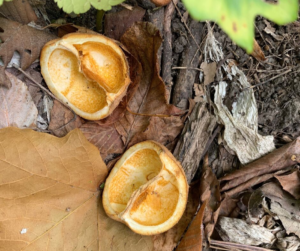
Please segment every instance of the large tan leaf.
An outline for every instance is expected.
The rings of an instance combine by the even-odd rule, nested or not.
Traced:
[[[7,72],[6,71],[6,75],[9,79],[11,83],[11,88],[9,89],[3,86],[0,86],[0,128],[11,126],[15,126],[20,128],[24,128],[28,127],[35,126],[38,113],[38,111],[33,101],[27,86],[23,82],[13,75]]]
[[[17,250],[35,251],[42,250],[99,250],[98,219],[99,184],[106,178],[107,170],[96,147],[89,143],[79,130],[74,130],[63,138],[57,138],[48,134],[40,133],[28,129],[22,130],[15,128],[5,128],[0,130],[0,247],[0,251]]]

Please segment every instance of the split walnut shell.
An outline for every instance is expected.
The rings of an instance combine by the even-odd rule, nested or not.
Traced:
[[[105,118],[112,113],[124,96],[130,83],[129,72],[129,67],[124,53],[115,41],[99,34],[71,33],[59,39],[53,40],[47,43],[42,49],[40,61],[42,74],[50,90],[58,99],[67,104],[75,113],[84,118],[90,120],[97,120]]]
[[[103,206],[108,216],[129,226],[134,232],[144,235],[152,235],[161,233],[170,229],[179,221],[185,210],[188,196],[188,184],[183,170],[180,164],[170,152],[165,147],[154,141],[146,141],[137,144],[128,149],[118,161],[115,165],[106,181],[103,194]]]

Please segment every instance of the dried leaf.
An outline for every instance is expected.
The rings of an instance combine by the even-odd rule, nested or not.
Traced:
[[[145,14],[145,10],[144,9],[137,6],[134,6],[132,10],[124,9],[118,12],[110,12],[105,15],[105,19],[104,24],[105,24],[104,31],[105,35],[116,40],[120,40],[120,39],[128,28],[130,28],[135,22],[142,21],[143,18]]]
[[[157,29],[150,23],[144,23],[140,22],[133,25],[122,37],[121,41],[132,55],[140,62],[143,70],[138,88],[134,95],[128,103],[128,108],[130,111],[127,110],[124,117],[119,120],[116,124],[116,128],[123,138],[126,146],[134,136],[134,135],[145,131],[150,123],[150,116],[145,116],[137,115],[135,114],[152,115],[164,114],[167,115],[171,115],[181,112],[173,106],[167,103],[165,86],[159,74],[157,58],[157,52],[161,43],[161,38]],[[170,127],[166,132],[171,133],[174,128]]]
[[[4,3],[0,8],[0,14],[1,14],[8,19],[14,21],[16,21],[23,24],[27,24],[31,22],[35,22],[37,21],[37,17],[35,13],[30,5],[27,0],[12,0],[14,1],[4,2]]]
[[[272,27],[270,23],[266,20],[264,18],[264,21],[266,25],[265,29],[263,30],[268,34],[269,34],[276,39],[276,40],[281,41],[285,38],[284,37],[279,35],[275,34],[276,29]]]
[[[55,136],[62,137],[64,136],[71,131],[76,128],[79,128],[84,122],[84,120],[82,119],[74,113],[69,109],[56,100],[54,100],[54,102],[53,106],[51,110],[50,119],[51,117],[50,123],[48,128]]]
[[[244,220],[225,217],[220,217],[216,228],[219,234],[224,241],[228,241],[243,244],[256,246],[264,244],[272,244],[276,239],[272,232],[268,229],[257,225],[251,225],[247,224]]]
[[[1,56],[5,66],[8,64],[13,56],[14,51],[18,51],[21,56],[21,68],[24,69],[28,68],[35,60],[39,58],[40,52],[42,48],[46,42],[55,38],[52,34],[47,33],[44,31],[37,30],[29,26],[25,25],[0,17],[0,30],[5,31],[0,33],[0,39],[4,42],[0,46],[0,55]]]
[[[203,62],[200,67],[203,71],[204,75],[204,86],[208,85],[209,84],[214,81],[214,80],[216,73],[217,66],[216,62],[209,63],[205,62]]]
[[[0,236],[0,246],[2,250],[45,250],[45,246],[49,250],[83,250],[87,247],[92,250],[99,250],[99,242],[98,225],[98,209],[99,196],[98,187],[107,175],[107,169],[100,156],[97,148],[88,142],[78,129],[73,131],[63,138],[57,138],[48,134],[36,132],[28,129],[22,130],[15,128],[5,128],[0,130],[0,140],[1,144],[0,153],[1,170],[0,181],[0,202],[1,217],[0,232],[6,234]]]
[[[88,140],[90,142],[96,146],[100,151],[101,155],[104,160],[107,156],[111,154],[122,154],[124,150],[125,147],[120,135],[119,134],[115,128],[114,125],[102,126],[96,121],[95,122],[89,121],[81,126],[80,129]]]
[[[299,210],[300,204],[300,200],[296,200],[289,194],[283,190],[278,184],[274,183],[268,183],[263,186],[260,189],[264,197],[267,197],[271,203],[266,203],[269,207],[270,212],[277,215],[285,229],[288,234],[293,233],[300,237],[300,214]]]
[[[203,231],[202,223],[206,206],[208,201],[206,201],[201,205],[200,209],[195,218],[192,222],[189,228],[184,237],[177,248],[176,251],[202,251],[202,244],[204,232]]]
[[[296,170],[291,173],[292,174],[285,175],[281,175],[283,176],[277,175],[275,176],[280,183],[284,190],[285,190],[295,197],[296,199],[300,199],[300,172],[299,170]]]
[[[33,101],[26,85],[16,77],[10,73],[6,73],[6,75],[10,80],[12,85],[10,89],[0,86],[0,128],[12,126],[18,127],[20,128],[33,127],[35,126],[38,112],[36,107]]]
[[[0,87],[10,88],[11,86],[12,85],[10,80],[5,73],[5,68],[1,66],[0,67]]]
[[[171,143],[180,133],[182,131],[183,125],[181,118],[177,116],[174,116],[170,117],[163,118],[155,117],[151,117],[149,123],[149,124],[146,130],[140,133],[135,134],[130,142],[129,146],[131,146],[139,142],[147,140],[153,140],[160,143],[164,145],[167,145]],[[172,128],[172,130],[168,129]],[[173,149],[168,149],[171,150]]]
[[[265,61],[266,59],[264,54],[261,48],[257,42],[258,41],[254,40],[254,44],[252,53],[250,54],[254,57],[259,61]]]
[[[277,171],[293,165],[297,163],[297,156],[300,156],[300,137],[294,141],[281,147],[282,148],[277,149],[272,152],[234,172],[225,176],[220,179],[220,181],[227,181],[227,183],[222,186],[222,191],[225,191],[235,187],[246,182],[251,179],[259,176]]]
[[[211,168],[208,164],[208,155],[206,155],[204,159],[202,174],[200,182],[200,200],[203,204],[205,201],[209,201],[205,209],[203,223],[205,227],[205,238],[209,241],[212,234],[219,215],[221,199],[220,188],[219,183],[216,177]]]

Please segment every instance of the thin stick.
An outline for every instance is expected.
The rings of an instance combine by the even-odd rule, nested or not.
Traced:
[[[286,71],[277,75],[272,78],[271,78],[268,80],[264,82],[248,87],[244,88],[242,91],[255,88],[255,87],[260,86],[269,82],[279,77],[288,73],[292,71],[292,69],[290,69]]]
[[[121,3],[120,5],[125,8],[132,11],[133,10],[133,6],[130,5],[125,3]]]
[[[173,4],[174,4],[177,11],[181,18],[181,20],[184,24],[186,28],[190,34],[198,48],[198,50],[202,51],[201,50],[200,47],[197,42],[193,35],[188,26],[184,20],[184,19],[178,7],[177,8],[177,4],[174,3],[174,0],[172,0]]]
[[[191,70],[196,70],[202,72],[204,71],[199,68],[185,67],[172,67],[172,70],[176,69]]]
[[[25,76],[30,80],[44,91],[50,96],[54,99],[56,100],[69,109],[74,113],[72,109],[66,104],[58,99],[47,89],[36,81],[22,69],[15,64],[13,64],[14,69],[15,68],[24,74],[24,76]]]
[[[64,127],[75,120],[77,116],[71,108],[66,104],[58,99],[47,89],[39,83],[36,81],[28,74],[22,69],[15,64],[13,64],[13,67],[20,71],[20,72],[24,74],[25,78],[26,77],[36,85],[43,90],[43,91],[54,99],[56,100],[71,111],[73,114],[74,115],[72,119],[65,124],[56,129],[51,130],[53,131],[58,130]]]

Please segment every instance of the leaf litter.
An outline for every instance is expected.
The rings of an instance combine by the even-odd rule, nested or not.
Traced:
[[[203,245],[214,245],[229,249],[238,248],[245,250],[267,250],[262,248],[232,243],[233,239],[228,239],[229,232],[225,231],[231,228],[224,229],[223,241],[214,240],[216,231],[224,219],[234,222],[234,218],[242,218],[244,229],[248,234],[252,227],[249,223],[249,219],[245,213],[250,206],[251,196],[258,190],[255,186],[270,180],[270,190],[276,190],[279,198],[272,196],[268,189],[258,188],[265,193],[262,202],[262,210],[257,223],[261,228],[266,229],[274,235],[275,241],[274,246],[281,250],[295,251],[299,246],[299,238],[293,234],[299,234],[291,221],[292,215],[295,211],[292,204],[298,205],[299,170],[290,168],[300,160],[296,148],[291,145],[298,143],[292,142],[288,147],[273,151],[261,158],[255,156],[251,161],[260,158],[248,164],[238,171],[217,180],[206,159],[202,174],[201,189],[192,185],[195,195],[190,197],[185,214],[179,224],[167,232],[158,236],[139,236],[120,223],[113,221],[104,214],[99,198],[100,194],[97,190],[89,201],[83,206],[78,206],[78,213],[73,215],[86,222],[82,217],[90,212],[87,223],[98,214],[98,234],[92,231],[95,227],[85,227],[90,230],[84,236],[80,236],[79,240],[86,241],[92,236],[94,240],[89,243],[91,248],[102,250],[158,250],[167,251],[173,249],[182,236],[193,217],[199,205],[199,196],[201,195],[201,206],[196,219],[191,224],[186,233],[186,238],[193,237],[197,244],[197,248],[201,249],[202,244],[198,237],[202,236],[204,240]],[[84,138],[78,130],[72,131],[73,128],[79,128],[91,142],[96,145],[102,156],[112,163],[116,161],[116,156],[122,153],[128,146],[137,142],[148,139],[153,139],[166,145],[173,150],[175,139],[182,131],[184,118],[180,118],[183,112],[168,104],[163,97],[165,90],[162,86],[157,67],[157,59],[150,56],[156,55],[160,42],[155,30],[149,23],[139,23],[131,27],[128,41],[121,40],[127,45],[128,53],[135,57],[141,64],[143,71],[135,71],[137,79],[132,92],[125,98],[115,114],[102,121],[89,122],[83,120],[55,101],[51,112],[50,131],[61,137],[70,132],[66,137],[59,139],[47,140],[47,144],[60,140],[64,140],[71,135],[78,134],[82,144],[86,144]],[[80,234],[72,224],[73,218],[68,216],[65,222],[57,224],[70,229],[68,236],[73,240],[72,234]],[[157,85],[159,90],[157,104],[153,103],[152,85]],[[18,233],[26,237],[31,228],[20,226]],[[207,70],[209,83],[213,82],[215,78],[215,69],[211,72]],[[52,229],[46,233],[47,238],[57,236],[56,230]],[[33,246],[39,248],[44,236],[34,242]],[[148,50],[146,44],[153,41],[154,50]],[[190,248],[190,244],[184,238],[180,243],[187,243],[183,250]],[[139,97],[140,93],[145,93],[144,97],[147,102],[143,103]],[[229,151],[233,149],[224,141],[220,140]],[[67,206],[64,211],[69,212],[73,208]],[[32,136],[37,142],[41,136]],[[238,80],[238,75],[233,77],[234,81]],[[232,228],[241,224],[235,222]],[[275,181],[274,177],[279,181],[282,187]],[[219,182],[223,191],[220,194]],[[30,199],[41,198],[37,195]],[[233,237],[238,237],[242,230]],[[141,40],[148,42],[138,44]],[[54,248],[59,247],[61,240]],[[15,242],[16,247],[22,244]],[[146,81],[141,76],[147,76]],[[284,172],[277,172],[283,168]],[[210,53],[214,54],[212,47]],[[235,189],[235,193],[229,193]],[[128,124],[123,123],[127,120]],[[205,230],[204,234],[201,229]]]

